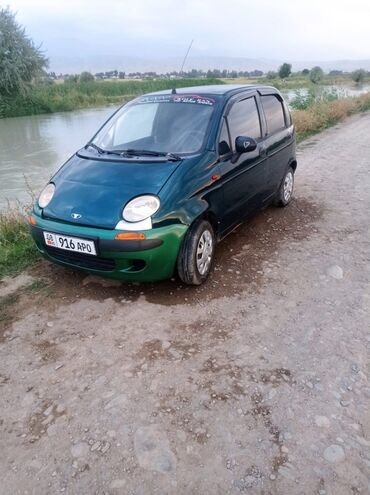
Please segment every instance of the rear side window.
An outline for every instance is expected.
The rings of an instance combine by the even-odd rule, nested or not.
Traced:
[[[274,95],[266,95],[261,97],[261,101],[265,113],[267,125],[267,129],[268,135],[278,131],[283,129],[286,127],[284,114],[282,102]]]
[[[228,120],[232,143],[235,143],[236,137],[241,136],[251,137],[257,139],[261,137],[261,131],[260,120],[255,98],[253,97],[234,103],[228,115]]]

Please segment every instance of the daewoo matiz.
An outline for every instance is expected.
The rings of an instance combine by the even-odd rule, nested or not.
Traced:
[[[40,253],[52,262],[104,276],[129,281],[154,281],[171,277],[176,270],[184,283],[198,285],[205,281],[211,269],[216,244],[251,214],[271,203],[286,206],[292,198],[296,161],[294,128],[288,108],[281,95],[275,88],[266,86],[217,85],[162,91],[138,97],[115,112],[90,141],[64,164],[42,191],[30,217],[31,231]]]

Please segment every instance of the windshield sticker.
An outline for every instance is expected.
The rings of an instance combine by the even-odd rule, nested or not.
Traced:
[[[135,103],[181,103],[196,104],[201,105],[212,106],[215,104],[215,100],[213,98],[197,95],[184,95],[173,94],[169,95],[161,95],[145,96],[138,99]]]

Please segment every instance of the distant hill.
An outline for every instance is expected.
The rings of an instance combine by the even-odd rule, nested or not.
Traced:
[[[60,73],[78,73],[85,71],[97,72],[117,69],[126,72],[137,72],[154,71],[160,73],[168,72],[181,69],[182,57],[166,58],[157,58],[149,59],[125,56],[114,56],[110,55],[104,56],[50,56],[50,70]],[[240,57],[210,56],[194,56],[189,57],[184,68],[185,70],[196,69],[206,70],[211,69],[243,70],[250,71],[256,69],[266,72],[270,70],[275,70],[285,61],[292,63],[293,70],[300,70],[318,65],[326,72],[336,69],[346,71],[352,71],[359,68],[370,70],[370,59],[362,60],[304,61],[274,60],[261,58],[257,59]]]

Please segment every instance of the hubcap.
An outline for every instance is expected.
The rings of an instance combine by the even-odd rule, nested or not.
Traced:
[[[292,195],[293,189],[294,180],[292,172],[288,172],[285,178],[284,183],[283,194],[285,202],[288,202],[290,199]]]
[[[213,239],[211,234],[207,229],[202,234],[198,242],[196,258],[197,268],[200,274],[203,275],[206,273],[210,266],[212,258],[213,250]]]

